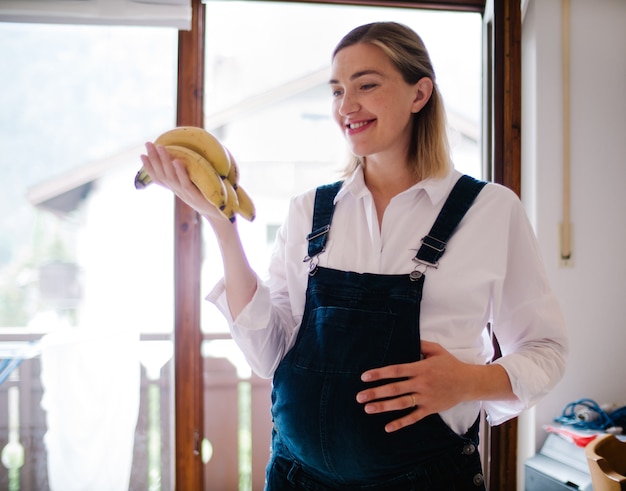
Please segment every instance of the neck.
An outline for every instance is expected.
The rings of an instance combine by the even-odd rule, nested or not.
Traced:
[[[414,185],[418,180],[411,169],[404,162],[396,165],[392,164],[380,164],[368,159],[364,166],[364,174],[365,182],[368,188],[374,195],[385,196],[389,199]]]
[[[417,181],[411,169],[403,163],[402,165],[391,165],[381,166],[368,160],[364,168],[365,183],[372,194],[378,217],[379,226],[381,226],[385,209],[393,197],[414,185]]]

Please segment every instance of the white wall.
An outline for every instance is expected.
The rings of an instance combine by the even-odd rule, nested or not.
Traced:
[[[561,0],[530,0],[524,17],[522,51],[523,66],[522,125],[522,198],[535,227],[550,278],[563,308],[570,336],[570,354],[564,379],[537,407],[528,431],[536,430],[534,435],[520,434],[521,439],[535,437],[532,453],[540,447],[546,437],[542,427],[560,414],[564,404],[588,396],[599,403],[614,402],[626,404],[626,286],[626,194],[623,189],[626,182],[626,0],[571,0],[571,215],[573,226],[572,262],[569,267],[561,267],[559,257],[559,225],[562,216],[563,178],[563,149],[561,17]]]

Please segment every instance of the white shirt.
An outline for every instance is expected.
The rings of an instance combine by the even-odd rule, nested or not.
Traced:
[[[464,363],[485,364],[492,358],[492,343],[484,326],[491,322],[503,355],[496,362],[505,368],[518,401],[476,401],[462,403],[440,414],[442,418],[457,434],[464,434],[475,420],[482,405],[491,424],[503,423],[533,405],[554,386],[563,374],[568,340],[561,311],[547,279],[534,233],[519,199],[511,190],[490,182],[481,192],[450,240],[437,268],[427,268],[421,305],[420,328],[422,339],[439,343]],[[319,266],[361,273],[395,274],[410,273],[416,265],[412,260],[422,239],[429,231],[453,186],[461,175],[456,169],[443,179],[426,179],[397,195],[388,204],[380,227],[371,193],[365,185],[360,167],[346,181],[335,199],[336,206],[325,250],[319,257]],[[241,348],[253,370],[261,376],[271,377],[283,357],[293,345],[303,316],[309,264],[303,261],[307,253],[307,236],[311,231],[315,189],[291,199],[288,217],[278,233],[267,282],[259,280],[255,296],[235,320],[231,319],[222,280],[206,298],[215,303],[228,320],[233,338]]]

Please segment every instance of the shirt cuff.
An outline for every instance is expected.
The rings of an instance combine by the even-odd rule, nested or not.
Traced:
[[[517,354],[512,354],[495,361],[494,363],[501,365],[506,371],[510,381],[513,393],[518,400],[502,401],[483,401],[483,407],[487,414],[487,419],[490,425],[498,425],[517,416],[523,411],[532,407],[547,393],[552,386],[550,379],[540,370],[534,370],[525,358]],[[533,376],[524,376],[531,373]]]
[[[511,401],[483,401],[483,408],[486,414],[487,421],[490,426],[496,426],[501,424],[520,415],[526,408],[522,402],[518,400]]]
[[[526,391],[521,390],[520,380],[512,372],[509,368],[507,363],[502,363],[502,359],[494,361],[494,364],[500,364],[505,370],[512,386],[512,390],[517,399],[507,400],[483,401],[483,408],[486,414],[487,423],[492,426],[496,426],[501,424],[516,417],[522,412],[529,407],[530,402]]]
[[[270,292],[268,287],[256,275],[256,290],[252,298],[249,302],[235,319],[233,319],[228,303],[226,295],[225,283],[222,277],[205,298],[208,301],[214,304],[223,315],[230,326],[251,330],[258,330],[266,328],[268,324],[270,316],[270,309],[266,306],[270,306]]]

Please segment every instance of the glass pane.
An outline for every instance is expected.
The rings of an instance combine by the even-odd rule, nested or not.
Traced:
[[[133,185],[144,143],[175,123],[177,33],[175,29],[18,24],[0,23],[0,172],[2,179],[0,214],[0,490],[52,490],[171,489],[173,392],[171,371],[173,311],[173,202],[171,194],[153,187],[138,192]]]
[[[344,142],[330,114],[331,96],[328,86],[331,52],[342,36],[358,25],[377,20],[395,20],[413,27],[422,37],[430,52],[447,109],[455,167],[480,178],[481,58],[482,20],[478,14],[391,8],[382,8],[279,2],[249,2],[208,0],[206,33],[205,127],[221,139],[234,155],[241,169],[241,183],[253,198],[257,207],[257,217],[253,224],[239,219],[239,227],[251,265],[262,277],[267,270],[275,233],[285,216],[290,196],[310,188],[338,179],[346,158]],[[230,340],[226,323],[214,306],[204,301],[202,323],[206,347],[205,354],[205,407],[212,409],[204,428],[213,450],[204,476],[217,489],[235,489],[238,480],[239,489],[263,489],[264,468],[267,461],[271,426],[269,411],[270,382],[252,376],[241,354]],[[209,227],[205,227],[205,259],[202,272],[203,292],[208,292],[223,274],[218,250]],[[226,372],[231,389],[216,388]],[[227,393],[231,399],[227,405],[216,404]],[[225,467],[234,457],[239,459],[238,466]],[[240,407],[238,418],[232,415],[232,407]],[[211,421],[220,421],[219,428]]]

